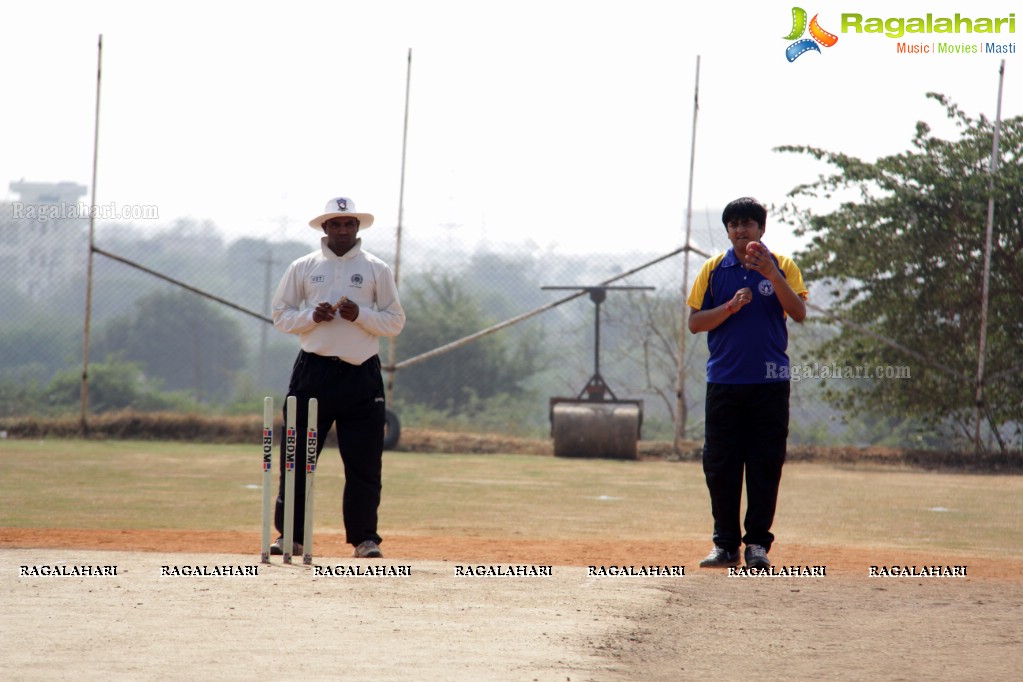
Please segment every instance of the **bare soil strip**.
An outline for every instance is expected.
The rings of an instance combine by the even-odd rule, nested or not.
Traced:
[[[689,574],[700,571],[697,563],[710,549],[708,543],[651,541],[620,541],[542,539],[511,539],[479,537],[393,536],[386,537],[382,546],[386,557],[396,559],[483,563],[509,563],[566,566],[637,565],[685,565]],[[0,548],[68,548],[173,553],[182,552],[248,555],[259,558],[259,537],[257,533],[224,531],[42,529],[32,528],[0,528]],[[897,548],[861,548],[794,545],[778,543],[770,554],[775,565],[825,565],[829,576],[867,577],[871,565],[967,565],[969,578],[1023,581],[1023,564],[996,558],[943,552],[939,555],[904,551]],[[338,534],[316,535],[313,552],[318,556],[349,556],[351,549]]]
[[[696,542],[624,542],[416,536],[388,536],[383,561],[355,560],[339,535],[317,536],[317,566],[409,566],[407,577],[327,577],[301,564],[260,566],[258,577],[162,577],[162,566],[258,565],[258,533],[0,528],[0,581],[8,613],[0,637],[9,675],[17,680],[77,679],[246,680],[265,675],[283,679],[567,681],[672,680],[749,676],[759,679],[1015,679],[1023,658],[1018,615],[1023,607],[1023,576],[1018,565],[988,557],[907,553],[895,548],[845,548],[778,545],[772,553],[775,565],[827,565],[827,577],[803,578],[728,577],[724,571],[696,567],[708,547]],[[967,578],[869,578],[868,566],[873,565],[968,565]],[[117,565],[117,577],[20,577],[19,566],[55,565]],[[685,577],[593,577],[586,566],[670,566],[686,564]],[[457,567],[509,565],[553,566],[550,577],[463,577]]]

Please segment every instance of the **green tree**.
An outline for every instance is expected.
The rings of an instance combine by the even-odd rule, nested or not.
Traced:
[[[112,355],[137,364],[149,378],[158,378],[169,391],[189,390],[197,402],[226,399],[233,390],[237,373],[245,366],[246,344],[238,323],[212,304],[189,292],[155,292],[138,299],[133,313],[115,318],[105,324],[94,346],[98,357]]]
[[[400,372],[396,379],[396,389],[402,401],[417,403],[454,414],[467,409],[483,400],[505,393],[513,394],[521,390],[523,382],[537,371],[540,361],[538,353],[540,343],[531,335],[519,336],[516,344],[510,348],[504,341],[508,336],[502,332],[497,335],[485,336],[460,348],[424,361]],[[483,311],[479,303],[458,280],[450,276],[425,275],[414,279],[402,290],[402,305],[409,313],[409,319],[396,347],[401,358],[409,358],[434,349],[495,324]]]
[[[130,408],[141,411],[151,411],[195,408],[182,396],[161,392],[159,383],[147,379],[138,364],[109,360],[91,364],[89,370],[89,404],[92,411],[98,413]],[[79,367],[57,373],[45,390],[45,399],[48,410],[58,412],[66,412],[79,407],[81,398],[81,371]]]
[[[57,370],[67,366],[69,359],[73,361],[81,349],[80,330],[69,327],[65,320],[42,317],[35,313],[11,323],[0,331],[0,356],[3,360],[0,366],[0,378],[16,378],[21,381],[32,381],[47,382]]]
[[[483,308],[490,314],[500,319],[506,319],[546,303],[550,300],[549,294],[541,290],[544,274],[533,253],[497,253],[490,251],[479,251],[473,254],[461,278],[471,289]],[[511,297],[508,292],[516,292]]]
[[[821,347],[825,357],[844,365],[873,367],[909,365],[912,378],[850,382],[849,390],[829,392],[830,401],[852,411],[916,417],[933,429],[950,427],[966,440],[973,434],[985,232],[994,123],[985,117],[971,118],[940,94],[927,95],[941,104],[959,134],[955,140],[935,137],[926,123],[918,122],[911,150],[869,162],[841,153],[805,146],[781,146],[780,151],[804,154],[828,163],[837,171],[795,188],[782,212],[798,233],[813,238],[805,251],[797,256],[806,278],[816,283],[814,298],[849,320],[911,351],[898,350],[878,338],[848,326]],[[1023,165],[1023,116],[1002,122],[999,168],[994,175],[994,238],[991,265],[986,372],[982,420],[1004,450],[1003,435],[1014,429],[1018,437],[1023,408],[1023,296]],[[846,199],[829,214],[798,207],[799,201]]]
[[[6,378],[0,378],[0,417],[8,417],[32,414],[40,414],[43,401],[43,391],[37,382],[31,381],[14,380]]]

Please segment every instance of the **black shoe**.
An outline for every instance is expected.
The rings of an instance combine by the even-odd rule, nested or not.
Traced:
[[[353,556],[357,558],[382,558],[382,553],[378,545],[373,540],[366,540],[356,546],[354,551]]]
[[[270,554],[275,556],[279,555],[283,555],[283,537],[281,536],[276,539],[270,546]],[[303,548],[302,544],[293,541],[293,549],[292,556],[301,556],[303,553]]]
[[[767,551],[763,546],[755,544],[748,544],[745,548],[744,554],[745,564],[746,568],[765,569],[770,568],[771,564],[767,555]]]
[[[699,567],[731,567],[741,565],[738,549],[731,551],[715,546],[711,553],[700,562]]]

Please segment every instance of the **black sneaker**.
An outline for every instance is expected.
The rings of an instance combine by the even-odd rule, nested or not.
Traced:
[[[366,540],[359,544],[354,551],[353,556],[357,558],[382,558],[382,553],[378,545],[373,540]]]
[[[770,568],[771,564],[768,558],[766,549],[762,546],[755,544],[748,544],[745,548],[744,554],[745,564],[746,568],[765,569]]]
[[[283,537],[279,537],[270,545],[270,554],[276,556],[283,555]],[[303,553],[303,548],[302,544],[293,541],[293,549],[292,556],[301,556]]]
[[[732,567],[741,565],[738,549],[731,551],[715,546],[711,553],[700,562],[699,567],[710,567],[714,568],[721,567]]]

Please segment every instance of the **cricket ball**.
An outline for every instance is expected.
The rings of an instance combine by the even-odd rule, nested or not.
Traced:
[[[754,256],[763,254],[765,250],[764,246],[758,242],[754,241],[747,242],[745,249],[747,256]]]

